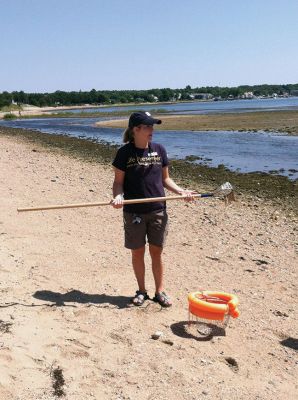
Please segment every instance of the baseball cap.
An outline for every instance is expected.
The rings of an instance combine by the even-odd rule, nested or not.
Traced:
[[[163,122],[159,119],[157,119],[153,118],[149,112],[136,112],[132,113],[129,119],[129,125],[128,123],[129,128],[132,128],[141,125],[141,124],[146,125],[160,124]]]

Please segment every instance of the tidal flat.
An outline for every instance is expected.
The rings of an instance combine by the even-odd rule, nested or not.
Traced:
[[[195,115],[185,114],[177,114],[173,115],[171,112],[157,108],[150,111],[152,114],[162,119],[163,123],[156,129],[161,130],[179,130],[202,131],[255,131],[278,132],[290,135],[298,135],[298,110],[288,110],[284,111],[280,110],[259,111],[233,112]],[[69,111],[35,113],[26,115],[24,111],[19,118],[23,119],[40,118],[104,118],[111,117],[111,120],[100,121],[95,125],[114,128],[126,128],[128,116],[133,112],[142,110],[141,106],[134,108],[136,109],[122,110],[111,112],[99,112],[93,111],[87,112],[78,112],[74,113]]]
[[[269,203],[273,204],[277,209],[285,211],[289,215],[298,215],[298,189],[297,181],[291,181],[286,177],[258,172],[250,173],[244,173],[232,172],[222,165],[220,165],[216,168],[196,164],[189,160],[171,160],[170,169],[171,176],[178,182],[186,187],[195,189],[200,192],[212,190],[228,180],[235,187],[236,198],[244,201],[252,199],[258,200],[256,204]],[[111,166],[111,162],[118,148],[117,145],[94,143],[89,141],[62,135],[53,135],[34,131],[14,128],[0,127],[0,136],[4,135],[21,137],[26,141],[32,143],[32,150],[34,150],[34,144],[43,146],[54,152],[70,155],[73,157],[85,160],[87,162],[103,164],[107,166]]]
[[[215,114],[201,115],[171,115],[163,114],[158,116],[162,119],[162,124],[156,129],[163,130],[170,130],[213,131],[219,130],[224,131],[258,131],[279,132],[291,135],[298,135],[298,110],[288,110],[286,111],[259,111]],[[99,126],[103,126],[117,128],[125,128],[127,125],[127,119],[119,119],[117,120],[101,121],[96,124]]]

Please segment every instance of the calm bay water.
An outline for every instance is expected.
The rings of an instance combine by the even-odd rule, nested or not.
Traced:
[[[193,155],[199,158],[195,162],[216,167],[221,163],[233,171],[246,172],[260,171],[265,172],[274,171],[279,174],[287,176],[291,179],[298,179],[298,137],[278,134],[234,132],[226,132],[222,131],[210,132],[174,131],[155,131],[153,140],[162,144],[166,147],[169,157],[183,159],[188,156]],[[35,119],[7,121],[0,121],[0,125],[41,131],[46,133],[67,135],[83,139],[106,143],[121,144],[122,129],[95,127],[95,122],[109,118],[47,118],[45,119]]]
[[[109,112],[140,109],[148,111],[156,109],[160,110],[164,110],[168,112],[188,114],[205,114],[229,112],[248,112],[260,110],[285,110],[298,109],[298,97],[291,97],[287,98],[278,98],[241,100],[225,101],[201,101],[171,104],[163,104],[153,103],[149,105],[119,106],[104,107],[80,109],[66,110],[71,113],[88,112]]]

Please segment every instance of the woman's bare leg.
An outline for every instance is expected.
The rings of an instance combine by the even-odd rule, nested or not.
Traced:
[[[140,291],[142,292],[146,292],[145,283],[145,264],[144,260],[145,250],[145,246],[142,247],[137,249],[135,249],[131,250],[132,256],[132,263],[136,279],[137,279],[138,286]]]
[[[152,262],[152,270],[154,278],[155,284],[156,293],[159,293],[163,291],[163,279],[164,269],[161,256],[163,251],[162,247],[154,246],[156,245],[149,244],[149,249]]]

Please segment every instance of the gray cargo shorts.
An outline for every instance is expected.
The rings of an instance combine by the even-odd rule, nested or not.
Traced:
[[[159,247],[163,247],[165,243],[166,238],[168,231],[168,216],[165,209],[144,214],[137,214],[125,212],[124,211],[123,215],[125,238],[125,247],[129,249],[137,249],[143,247],[146,243],[146,238],[147,236],[148,243]]]

